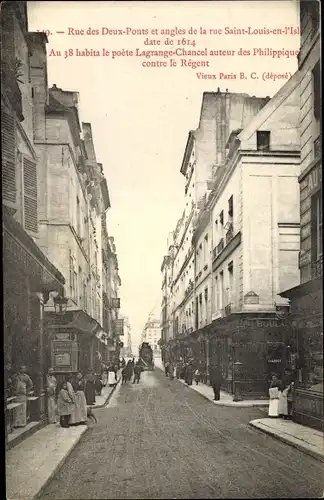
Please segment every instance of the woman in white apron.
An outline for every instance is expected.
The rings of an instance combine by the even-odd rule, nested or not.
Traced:
[[[112,366],[110,366],[108,372],[108,384],[110,387],[115,385],[116,383],[116,374]]]
[[[269,405],[269,409],[268,413],[269,417],[273,417],[274,418],[279,417],[279,404],[280,388],[279,390],[280,385],[280,381],[275,374],[274,376],[273,374],[269,390],[269,399],[270,397]]]

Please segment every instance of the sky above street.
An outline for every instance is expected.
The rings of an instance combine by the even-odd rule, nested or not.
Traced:
[[[28,2],[29,31],[50,30],[47,44],[49,87],[55,83],[59,88],[80,92],[80,120],[91,123],[98,162],[103,163],[112,205],[107,215],[108,233],[115,237],[122,283],[121,294],[122,312],[129,316],[134,344],[138,342],[148,315],[153,309],[160,315],[161,291],[161,263],[167,248],[167,234],[174,229],[183,209],[184,181],[180,169],[189,130],[197,128],[203,91],[227,90],[231,92],[243,92],[261,97],[274,95],[287,80],[262,80],[262,73],[294,73],[297,68],[297,57],[217,56],[210,58],[211,66],[194,69],[190,67],[143,67],[141,56],[111,56],[113,51],[171,50],[164,44],[165,36],[150,34],[151,29],[197,29],[197,34],[176,35],[171,39],[187,50],[254,49],[294,50],[299,48],[299,35],[242,35],[208,34],[209,30],[230,27],[241,29],[298,27],[297,2],[293,0],[267,1],[153,2]],[[198,79],[197,72],[216,74],[245,72],[248,79]],[[102,35],[102,27],[109,29],[129,31],[128,35]],[[99,35],[86,35],[68,34],[70,28],[71,33],[77,30],[98,30]],[[161,46],[144,45],[145,38],[160,40]],[[148,36],[132,34],[134,30],[149,30]],[[183,38],[196,42],[195,46],[183,46]],[[261,76],[258,80],[250,78],[252,71]],[[92,50],[92,56],[75,55],[78,48],[79,55]],[[200,34],[200,27],[206,30],[206,34]],[[193,60],[208,59],[193,56]],[[156,56],[144,61],[155,61]],[[110,54],[102,56],[104,50]]]

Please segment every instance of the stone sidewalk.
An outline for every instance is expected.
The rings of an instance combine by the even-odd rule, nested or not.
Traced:
[[[120,372],[118,372],[117,375],[117,382],[115,386],[111,387],[107,386],[103,387],[101,395],[99,396],[96,395],[96,400],[95,405],[89,405],[94,409],[101,408],[105,406],[108,402],[113,393],[118,385],[121,379]]]
[[[22,442],[12,449],[6,452],[6,496],[7,500],[31,500],[40,494],[46,484],[54,475],[63,464],[69,454],[79,441],[88,428],[86,425],[77,427],[63,428],[58,424],[51,424],[43,428]]]
[[[261,418],[263,419],[252,420],[250,423],[251,426],[302,451],[307,454],[312,456],[317,459],[324,462],[324,433],[288,420],[284,420],[275,418]]]
[[[214,393],[212,387],[202,383],[196,384],[194,381],[193,384],[189,387],[197,392],[217,406],[223,406],[244,408],[251,407],[263,407],[267,408],[269,404],[268,400],[251,400],[237,401],[233,401],[233,396],[223,391],[220,391],[220,401],[214,401]],[[184,380],[179,379],[180,382],[187,385]]]
[[[220,401],[214,401],[214,395],[212,387],[202,383],[196,384],[194,381],[193,384],[189,387],[197,392],[217,406],[224,406],[244,408],[249,407],[264,407],[266,410],[269,404],[268,400],[251,400],[237,401],[233,401],[233,396],[223,391],[220,391]],[[155,366],[160,369],[164,371],[164,367],[161,360],[155,360]],[[183,384],[188,385],[181,379],[177,379]]]
[[[57,472],[63,464],[66,459],[88,428],[87,425],[67,428],[63,428],[58,424],[51,424],[42,428],[13,448],[6,452],[6,496],[7,500],[31,500],[40,495],[46,485]],[[91,406],[94,409],[103,407],[107,405],[111,396],[120,382],[120,376],[118,376],[117,383],[113,388],[107,386],[103,388],[101,396],[96,396],[96,404]]]

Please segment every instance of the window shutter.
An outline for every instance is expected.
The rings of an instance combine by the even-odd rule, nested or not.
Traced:
[[[37,201],[37,166],[35,162],[29,158],[23,157],[23,172],[24,194],[24,226],[27,231],[37,232],[38,226]]]
[[[1,135],[2,157],[2,194],[4,200],[16,203],[16,194],[17,190],[16,185],[15,151],[15,124],[14,117],[7,112],[2,107],[1,118]]]

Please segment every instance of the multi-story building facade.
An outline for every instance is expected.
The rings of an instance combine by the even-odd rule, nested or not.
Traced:
[[[160,357],[161,355],[160,343],[161,333],[161,324],[159,319],[155,318],[150,315],[144,327],[142,334],[142,342],[148,342],[152,348],[154,357]]]
[[[193,355],[191,340],[185,343],[185,338],[190,335],[210,319],[211,310],[208,281],[211,271],[211,267],[207,260],[211,250],[211,234],[204,233],[197,242],[193,239],[198,217],[203,218],[205,222],[208,218],[207,214],[202,215],[201,210],[204,206],[208,195],[211,191],[219,166],[224,164],[226,152],[226,140],[231,130],[242,127],[262,108],[269,98],[261,98],[251,97],[245,94],[232,94],[227,91],[222,93],[219,88],[216,92],[205,92],[203,97],[198,128],[194,132],[190,130],[180,170],[185,179],[184,211],[175,229],[172,251],[173,275],[171,291],[173,304],[172,308],[173,316],[173,336],[172,347],[174,354],[178,357],[186,358]],[[205,352],[205,347],[202,343],[201,349]],[[196,297],[196,288],[197,284],[199,289]]]
[[[173,299],[171,291],[173,283],[173,254],[174,248],[173,244],[174,240],[174,234],[170,232],[167,243],[168,253],[164,257],[161,267],[162,279],[162,284],[161,288],[162,292],[161,313],[161,319],[160,323],[161,329],[161,337],[159,345],[160,344],[162,360],[165,361],[166,348],[169,342],[173,337]]]
[[[323,267],[322,224],[322,172],[321,129],[320,117],[321,111],[320,23],[320,3],[316,1],[300,1],[301,46],[298,60],[300,79],[300,126],[301,148],[300,199],[300,214],[301,222],[299,267],[300,271],[300,283],[281,294],[291,301],[291,311],[294,339],[293,344],[294,362],[298,375],[295,387],[293,406],[293,418],[297,421],[323,430],[323,288],[322,271]]]
[[[45,50],[46,37],[40,33],[28,33],[26,2],[5,2],[1,7],[1,130],[2,164],[3,254],[4,320],[4,349],[5,371],[4,381],[5,397],[6,443],[10,446],[23,436],[22,430],[28,433],[46,421],[47,409],[44,381],[48,366],[44,350],[46,335],[44,328],[44,305],[47,301],[50,292],[62,293],[65,283],[64,277],[38,247],[39,230],[38,177],[40,164],[34,139],[33,126],[34,113],[33,102],[33,89],[30,80],[31,65],[30,54],[30,44],[33,39]],[[14,380],[13,375],[20,371],[21,365],[25,365],[33,384],[33,394],[28,394],[28,402],[17,402],[17,385],[9,382]],[[20,430],[15,430],[16,422],[15,411],[16,407],[21,407]]]
[[[206,207],[210,214],[207,227],[211,228],[212,247],[211,312],[212,321],[207,328],[209,339],[208,362],[216,362],[222,370],[225,389],[233,393],[235,397],[267,396],[268,382],[272,372],[284,373],[286,348],[290,343],[290,330],[280,316],[284,311],[288,312],[288,302],[278,294],[289,285],[293,286],[298,282],[299,216],[298,179],[300,164],[299,123],[299,76],[297,72],[242,130],[233,131],[229,136],[225,165],[219,169],[214,188]]]

